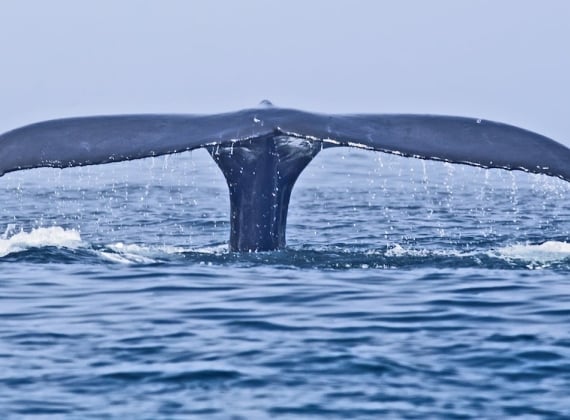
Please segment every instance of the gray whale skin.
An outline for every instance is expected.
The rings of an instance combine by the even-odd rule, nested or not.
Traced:
[[[59,119],[31,124],[0,135],[0,176],[13,171],[42,167],[63,168],[107,163],[182,152],[203,147],[207,149],[225,176],[230,191],[231,225],[229,247],[231,251],[268,251],[284,247],[287,213],[292,188],[300,173],[321,150],[333,147],[349,146],[404,156],[491,168],[518,170],[557,177],[570,182],[570,149],[544,136],[514,126],[480,119],[437,115],[370,114],[329,115],[275,107],[265,100],[260,107],[215,115],[198,115],[166,114],[99,116]]]

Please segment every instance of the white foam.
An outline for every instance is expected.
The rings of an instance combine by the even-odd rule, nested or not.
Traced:
[[[4,236],[0,241],[0,258],[15,252],[20,252],[28,249],[52,246],[62,248],[66,248],[75,249],[83,245],[79,232],[73,229],[66,229],[57,226],[46,228],[37,228],[29,232],[21,231],[9,237],[13,230],[13,226],[9,226]]]
[[[518,244],[490,250],[486,251],[478,250],[472,250],[466,251],[451,249],[430,250],[426,249],[405,248],[398,244],[391,245],[384,253],[386,257],[458,257],[460,258],[467,257],[477,258],[482,255],[486,255],[492,258],[498,258],[510,262],[519,262],[526,263],[528,268],[534,269],[539,268],[546,268],[553,263],[560,262],[570,259],[570,243],[557,241],[547,241],[541,244]]]
[[[184,252],[183,248],[171,246],[148,246],[133,244],[126,244],[122,242],[118,242],[105,246],[109,251],[99,251],[98,254],[109,261],[118,263],[129,264],[147,264],[157,262],[160,257],[166,255],[176,254]]]
[[[106,245],[104,250],[97,251],[98,255],[111,262],[125,264],[148,264],[157,262],[172,255],[190,252],[209,254],[219,254],[227,252],[227,244],[216,246],[196,248],[189,248],[174,246],[163,245],[157,246],[151,246],[135,244],[126,244],[122,242],[118,242]]]
[[[224,254],[229,252],[229,248],[227,243],[222,244],[209,246],[205,246],[198,248],[194,248],[185,250],[185,252],[192,252],[202,254],[215,255],[219,255]]]
[[[98,254],[105,259],[111,262],[125,264],[147,264],[156,262],[156,259],[149,258],[144,256],[131,253],[117,253],[105,251],[99,251]]]
[[[429,250],[423,249],[418,249],[404,248],[399,244],[395,243],[389,248],[385,251],[385,256],[390,257],[424,257],[432,255]]]
[[[570,258],[570,243],[557,241],[548,241],[541,244],[518,244],[501,248],[496,251],[499,256],[508,259],[521,260],[536,263],[548,263],[565,260],[565,259]]]
[[[118,242],[113,244],[108,245],[108,248],[118,253],[125,254],[133,254],[150,257],[157,256],[160,254],[176,254],[180,253],[185,252],[185,249],[181,247],[169,246],[166,245],[162,246],[149,246],[133,244],[126,244],[122,242]]]
[[[431,257],[435,256],[440,257],[460,257],[477,256],[477,251],[460,251],[453,249],[423,249],[405,248],[396,243],[390,246],[384,253],[385,256],[390,257]]]

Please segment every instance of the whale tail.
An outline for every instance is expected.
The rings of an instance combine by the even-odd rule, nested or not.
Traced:
[[[231,218],[230,249],[236,251],[253,251],[272,250],[285,246],[285,229],[290,195],[297,177],[320,150],[340,146],[355,147],[422,159],[437,160],[486,168],[497,168],[543,174],[570,181],[570,149],[546,137],[514,126],[478,119],[444,116],[420,115],[326,115],[273,107],[269,102],[255,109],[215,115],[135,115],[70,118],[36,123],[0,135],[0,175],[17,170],[44,167],[62,168],[107,163],[181,152],[205,147],[223,172],[230,192]]]

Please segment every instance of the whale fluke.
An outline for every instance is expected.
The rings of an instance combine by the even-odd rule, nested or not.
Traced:
[[[269,101],[262,101],[259,108],[214,115],[127,115],[68,118],[31,124],[0,135],[0,176],[8,172],[39,167],[63,168],[121,161],[181,152],[206,147],[226,177],[230,192],[231,214],[230,249],[240,251],[277,249],[284,246],[287,210],[293,185],[300,173],[320,150],[340,146],[356,147],[415,158],[435,160],[481,167],[523,171],[554,176],[570,182],[570,149],[544,136],[510,125],[479,119],[449,116],[386,114],[327,115],[274,107]]]

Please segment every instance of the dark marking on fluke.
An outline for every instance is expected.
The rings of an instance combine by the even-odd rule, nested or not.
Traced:
[[[481,167],[523,171],[554,176],[570,182],[570,149],[544,136],[510,125],[473,118],[427,115],[375,114],[329,115],[279,108],[264,99],[257,108],[215,115],[126,115],[67,118],[31,124],[0,135],[0,176],[8,172],[39,167],[63,168],[108,163],[181,152],[205,147],[223,172],[230,191],[231,215],[230,250],[235,251],[267,251],[284,247],[288,206],[293,185],[302,171],[320,150],[332,147],[347,146],[418,158],[443,161]]]

